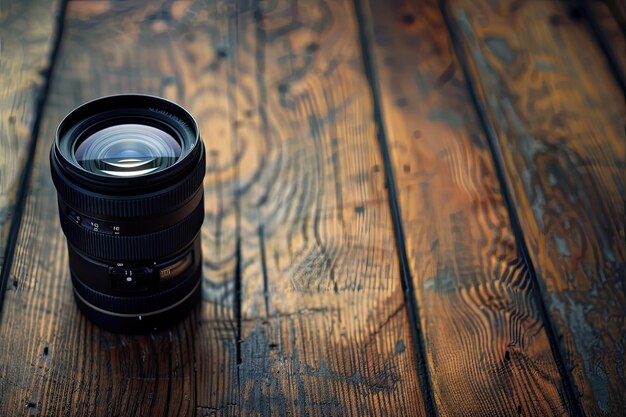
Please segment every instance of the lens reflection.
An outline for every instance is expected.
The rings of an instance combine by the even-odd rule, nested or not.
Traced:
[[[162,170],[174,164],[180,157],[182,150],[179,142],[167,132],[152,126],[137,124],[121,124],[108,127],[91,134],[79,144],[75,151],[75,157],[78,163],[87,171],[103,175],[119,177],[131,177],[140,176]]]

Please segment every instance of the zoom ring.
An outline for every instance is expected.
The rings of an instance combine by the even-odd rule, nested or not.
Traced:
[[[165,309],[182,300],[197,286],[200,279],[201,267],[188,277],[176,285],[167,289],[148,295],[142,296],[132,295],[122,296],[118,296],[106,294],[96,291],[87,286],[73,274],[71,274],[72,283],[77,293],[87,302],[109,312],[124,314],[147,314],[160,310]]]
[[[69,242],[86,254],[97,258],[120,262],[153,260],[176,252],[189,244],[198,233],[204,219],[204,208],[203,199],[192,213],[183,220],[175,225],[154,233],[132,236],[126,236],[112,235],[96,232],[74,222],[67,216],[61,214],[60,218],[62,228]]]
[[[201,187],[205,173],[205,156],[203,151],[201,159],[192,172],[168,190],[162,190],[155,194],[135,197],[113,197],[89,193],[84,190],[75,188],[68,180],[60,177],[56,170],[52,170],[52,179],[59,195],[69,206],[77,208],[82,212],[87,213],[95,217],[106,218],[126,218],[150,216],[172,211],[187,201]]]

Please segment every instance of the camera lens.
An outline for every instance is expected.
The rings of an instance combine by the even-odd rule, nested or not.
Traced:
[[[205,153],[198,127],[191,115],[180,106],[161,98],[143,95],[119,95],[97,99],[75,109],[60,123],[51,152],[51,174],[57,193],[61,227],[67,238],[71,278],[75,298],[80,309],[88,318],[107,330],[129,333],[150,331],[164,327],[184,317],[200,299],[201,266],[202,260],[200,230],[204,217],[203,189],[202,184],[205,172]]]

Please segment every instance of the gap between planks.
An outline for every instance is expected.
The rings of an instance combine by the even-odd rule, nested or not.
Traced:
[[[609,42],[589,3],[589,0],[578,0],[578,6],[582,11],[593,37],[600,47],[607,62],[612,74],[622,90],[622,94],[626,95],[626,81],[625,76],[622,72],[618,63],[618,60],[609,44]]]
[[[43,86],[35,98],[35,113],[33,125],[30,135],[25,164],[19,179],[14,214],[10,222],[9,231],[4,256],[4,262],[0,267],[0,322],[2,318],[2,312],[5,295],[21,224],[24,207],[28,193],[40,127],[55,65],[60,48],[64,26],[68,0],[61,0],[58,8],[53,31],[53,41],[48,60],[48,65],[43,72],[44,76]]]
[[[439,0],[440,9],[456,56],[464,76],[468,93],[486,137],[498,181],[514,235],[516,239],[521,256],[529,267],[529,275],[533,284],[532,292],[539,309],[540,315],[549,340],[551,351],[564,387],[564,393],[573,417],[585,416],[582,410],[574,390],[571,376],[566,367],[558,343],[558,336],[550,320],[546,306],[540,293],[540,286],[535,267],[529,254],[528,248],[505,176],[504,164],[500,152],[496,134],[486,116],[486,111],[478,98],[475,85],[468,67],[468,59],[460,43],[457,29],[449,14],[446,0]]]
[[[372,61],[373,50],[369,44],[365,30],[365,22],[361,0],[354,0],[354,8],[358,26],[358,35],[364,71],[370,89],[373,107],[373,117],[377,132],[377,137],[384,166],[390,213],[393,225],[396,249],[399,262],[401,283],[411,328],[413,342],[417,358],[417,370],[425,404],[424,404],[427,415],[432,416],[436,415],[432,384],[428,368],[426,364],[425,341],[420,325],[420,313],[407,256],[403,225],[391,159],[382,114],[382,106],[376,83],[376,76]]]

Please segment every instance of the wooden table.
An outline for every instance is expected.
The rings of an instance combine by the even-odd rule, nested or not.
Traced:
[[[531,416],[623,416],[625,411],[626,277],[626,155],[624,87],[624,2],[505,0],[495,2],[414,0],[109,1],[5,0],[0,3],[0,224],[1,233],[0,416]],[[199,121],[208,153],[205,195],[203,302],[185,321],[166,331],[143,336],[124,336],[103,332],[81,316],[72,298],[65,239],[59,227],[55,191],[49,175],[48,153],[56,125],[70,109],[97,96],[136,91],[163,96],[184,105]]]

